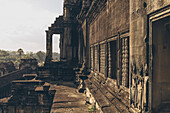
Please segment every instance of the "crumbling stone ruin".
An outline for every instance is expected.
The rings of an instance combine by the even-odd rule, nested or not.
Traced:
[[[33,67],[32,68],[34,67],[32,66],[37,67],[38,62],[37,61],[35,58],[30,58],[28,59],[21,59],[20,66],[19,65],[20,69],[21,69],[29,67]]]
[[[36,80],[37,75],[35,74],[25,74],[22,76],[26,79],[24,80],[17,80],[12,82],[12,93],[10,97],[1,100],[2,102],[0,111],[4,113],[42,113],[49,113],[51,108],[52,102],[55,92],[56,91],[50,90],[49,89],[50,87],[51,86],[40,80]]]
[[[9,73],[15,71],[16,69],[13,63],[14,62],[3,62],[1,63],[0,64],[0,76],[4,76]]]
[[[55,90],[51,89],[50,90],[51,86],[46,82],[42,81],[38,79],[38,67],[36,59],[21,59],[20,70],[17,70],[10,73],[2,77],[0,77],[0,113],[48,113],[51,111],[51,107],[52,105],[55,92]]]
[[[37,73],[38,65],[37,59],[33,58],[28,58],[30,59],[21,59],[21,61],[19,67],[20,70],[28,68],[31,68],[32,72],[32,74],[36,74]]]
[[[1,69],[5,69],[5,73],[6,72],[3,76],[0,76],[0,99],[2,98],[6,98],[10,96],[11,95],[11,91],[12,81],[17,80],[22,80],[23,78],[23,74],[33,74],[33,73],[37,74],[37,68],[38,68],[36,59],[21,59],[20,68],[21,69],[17,70],[12,62],[7,63],[3,63],[0,65],[1,67]]]
[[[36,95],[34,100],[38,99],[35,103],[41,104],[43,97],[47,97],[42,89],[40,94],[38,89],[44,87],[44,85],[35,87],[35,84],[40,84],[44,81],[73,81],[78,87],[80,93],[85,93],[87,97],[85,102],[92,105],[101,112],[106,113],[152,113],[170,112],[169,105],[170,107],[170,79],[169,75],[170,71],[170,10],[170,0],[64,0],[63,15],[58,17],[50,27],[46,31],[46,53],[45,66],[37,68],[37,75],[37,79],[13,81],[14,92],[12,98],[7,99],[6,105],[9,105],[11,99],[15,99],[16,95],[20,95],[21,99],[24,105],[21,109],[17,107],[15,109],[26,110],[29,102],[24,102],[24,98],[29,98],[29,95]],[[60,34],[60,62],[52,62],[52,39],[53,34]],[[23,88],[23,91],[27,92],[25,96],[20,92],[17,94],[19,88]],[[24,74],[30,73],[33,71],[27,70]],[[5,104],[1,104],[1,108],[5,109]],[[13,105],[12,108],[6,108],[9,110],[15,110]],[[35,68],[24,68],[26,69],[33,69]],[[39,113],[43,111],[35,111]]]

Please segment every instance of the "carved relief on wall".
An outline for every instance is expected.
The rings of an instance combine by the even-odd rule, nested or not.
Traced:
[[[99,72],[99,49],[98,51],[99,47],[98,46],[100,45],[96,45],[95,48],[95,71]]]
[[[91,46],[90,48],[90,64],[91,70],[93,67],[93,50]]]
[[[130,86],[129,85],[129,70],[128,72],[129,68],[129,37],[125,37],[127,38],[122,38],[122,85],[126,87]]]
[[[100,47],[100,72],[104,74],[105,74],[106,58],[106,53],[105,52],[106,48],[106,44],[101,44]]]
[[[139,109],[140,110],[145,110],[143,111],[147,110],[145,109],[148,105],[148,81],[149,77],[147,75],[148,71],[147,73],[147,64],[144,63],[143,65],[140,61],[139,59],[138,63],[136,63],[136,61],[133,58],[131,65],[131,86],[130,88],[131,92],[130,96],[131,94],[130,100],[131,98],[131,105],[134,107]],[[136,64],[139,64],[138,67]]]

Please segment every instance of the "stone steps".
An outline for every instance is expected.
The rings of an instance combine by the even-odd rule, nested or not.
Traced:
[[[102,80],[101,79],[97,79],[94,77],[92,77],[87,80],[85,80],[85,83],[88,89],[87,92],[88,90],[89,95],[91,95],[97,103],[99,110],[100,108],[103,113],[129,113],[130,111],[128,110],[128,106],[124,104],[125,103],[121,101],[123,100],[119,97],[119,95],[114,92],[109,90],[107,85],[103,84]]]
[[[42,68],[44,67],[38,69],[38,71],[39,75],[38,73],[38,78],[40,79],[44,79],[52,77],[52,75],[49,69],[47,68]]]

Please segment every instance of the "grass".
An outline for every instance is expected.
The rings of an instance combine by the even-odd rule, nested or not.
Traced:
[[[97,109],[96,108],[94,105],[90,105],[88,108],[88,111],[91,112],[96,112]]]

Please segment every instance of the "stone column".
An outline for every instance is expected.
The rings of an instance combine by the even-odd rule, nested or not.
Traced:
[[[63,50],[64,48],[64,53],[62,54],[66,57],[65,58],[67,61],[72,60],[72,41],[71,28],[70,27],[66,27],[65,29],[64,27],[64,45],[62,46],[64,46]]]
[[[87,68],[90,68],[90,44],[89,44],[89,26],[88,26],[88,23],[86,23],[86,66],[87,66]],[[99,50],[99,54],[100,54],[100,50]],[[101,60],[99,59],[99,61]],[[99,58],[100,58],[100,55]],[[100,64],[99,64],[100,65]],[[100,67],[99,68],[100,68]],[[100,69],[99,69],[100,70]]]
[[[45,64],[49,64],[51,62],[52,58],[52,33],[50,31],[46,31],[46,57]]]
[[[106,40],[105,47],[105,76],[107,79],[108,75],[108,42]]]
[[[79,43],[78,41],[79,46],[78,50],[79,54],[78,53],[79,60],[79,64],[82,64],[83,62],[83,46],[84,46],[82,42],[83,42],[82,39],[82,34],[81,36],[82,32],[80,29],[79,33],[80,31],[79,36],[79,41],[78,39]]]
[[[59,43],[60,47],[60,60],[62,60],[64,58],[63,53],[63,42],[64,44],[63,34],[60,34],[60,45]]]
[[[42,91],[43,95],[43,106],[42,113],[49,113],[50,112],[51,100],[51,95],[49,94],[50,90],[49,92],[50,85],[46,84],[43,86],[43,93]]]
[[[112,67],[111,62],[112,64],[112,60],[111,56],[112,58],[111,53],[111,45],[109,41],[108,44],[108,77],[110,77],[111,79],[112,75],[112,71],[111,73]]]
[[[120,34],[118,31],[117,44],[117,81],[118,89],[121,84],[121,39]]]

